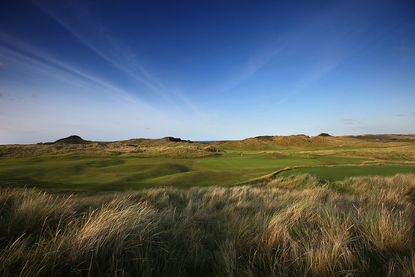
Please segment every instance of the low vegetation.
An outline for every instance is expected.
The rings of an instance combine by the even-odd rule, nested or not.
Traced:
[[[4,188],[0,190],[0,276],[7,276],[248,276],[415,276],[414,199],[415,175],[398,175],[391,177],[357,177],[335,182],[323,181],[309,175],[300,175],[277,178],[257,186],[218,187],[194,188],[183,190],[171,187],[142,190],[134,192],[68,195],[47,193],[36,189]]]
[[[69,155],[80,154],[105,156],[106,155],[134,154],[143,157],[151,157],[155,156],[166,157],[200,157],[212,155],[212,153],[221,152],[223,149],[210,147],[206,144],[198,143],[171,137],[167,137],[160,139],[132,139],[123,141],[105,142],[97,142],[85,140],[78,136],[72,136],[52,142],[23,145],[0,145],[0,158],[21,158],[45,155],[49,156],[54,155]]]

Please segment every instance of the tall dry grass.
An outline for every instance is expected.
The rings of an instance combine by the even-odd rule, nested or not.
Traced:
[[[106,194],[92,196],[76,195],[54,195],[34,189],[1,189],[0,194],[0,276],[415,276],[414,212],[412,190],[415,186],[415,176],[398,175],[393,177],[353,178],[337,183],[322,183],[312,176],[303,176],[274,180],[264,187],[237,187],[229,188],[215,187],[181,190],[170,188],[153,189],[128,193]]]

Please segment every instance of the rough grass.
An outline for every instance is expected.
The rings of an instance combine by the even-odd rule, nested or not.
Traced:
[[[284,177],[286,176],[295,175],[309,174],[325,180],[337,181],[342,180],[348,177],[353,176],[391,176],[398,173],[403,174],[415,174],[415,166],[411,165],[403,165],[405,164],[397,165],[392,164],[386,165],[374,165],[366,164],[368,165],[347,166],[349,165],[329,166],[316,166],[312,167],[296,168],[282,172],[280,175]]]
[[[223,151],[218,147],[214,147],[199,143],[192,143],[185,141],[172,141],[167,138],[161,139],[134,139],[122,141],[106,142],[71,143],[53,143],[39,144],[17,145],[0,145],[0,157],[27,157],[45,155],[61,155],[78,153],[96,154],[96,153],[109,155],[112,154],[138,154],[142,156],[187,157],[199,157],[208,156]]]
[[[302,176],[276,179],[262,187],[245,186],[228,188],[217,187],[183,189],[161,188],[128,193],[102,194],[89,196],[81,195],[50,194],[34,189],[0,189],[0,276],[236,276],[415,276],[414,203],[415,175],[397,175],[393,177],[360,177],[334,183],[322,183],[314,176]]]

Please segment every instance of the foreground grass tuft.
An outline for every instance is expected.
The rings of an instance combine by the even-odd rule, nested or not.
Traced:
[[[249,276],[415,276],[414,210],[412,192],[415,187],[415,175],[397,175],[393,177],[371,177],[351,178],[342,182],[324,183],[311,176],[302,176],[277,179],[262,187],[235,187],[231,188],[215,187],[184,190],[169,188],[152,189],[129,193],[103,194],[93,196],[79,195],[58,195],[45,193],[35,189],[1,189],[0,197],[0,276]]]

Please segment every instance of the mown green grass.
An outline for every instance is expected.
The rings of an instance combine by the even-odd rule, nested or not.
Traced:
[[[99,155],[93,156],[89,155],[81,156],[65,155],[47,156],[32,158],[6,158],[0,159],[0,178],[3,185],[32,186],[40,186],[46,188],[58,188],[64,190],[121,190],[138,189],[159,186],[177,186],[184,187],[214,185],[232,185],[267,174],[274,171],[288,166],[305,165],[304,166],[340,163],[360,162],[360,159],[341,158],[328,156],[314,157],[289,153],[282,156],[266,152],[231,152],[223,154],[199,158],[144,157],[133,155]]]

